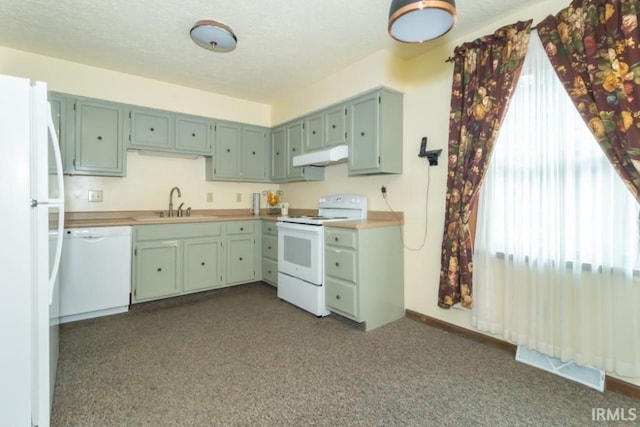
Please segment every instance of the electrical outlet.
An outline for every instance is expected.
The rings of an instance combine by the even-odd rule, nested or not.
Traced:
[[[383,185],[381,188],[381,193],[383,197],[383,198],[387,198],[387,190],[385,186]]]
[[[242,202],[242,193],[236,193],[236,202]]]
[[[89,190],[88,193],[88,201],[91,202],[102,202],[103,200],[103,194],[102,190]]]
[[[214,197],[213,192],[207,192],[206,195],[206,199],[207,203],[212,203],[214,201]]]

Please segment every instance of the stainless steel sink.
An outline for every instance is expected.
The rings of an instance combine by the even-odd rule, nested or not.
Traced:
[[[133,220],[138,221],[143,221],[166,222],[183,222],[187,221],[191,219],[196,220],[200,220],[215,219],[219,216],[208,215],[204,215],[194,214],[196,215],[176,217],[178,216],[170,217],[161,217],[157,215],[155,216],[150,216],[132,217]]]

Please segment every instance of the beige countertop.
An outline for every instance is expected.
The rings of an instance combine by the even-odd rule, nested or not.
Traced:
[[[252,220],[265,220],[276,221],[279,215],[270,215],[265,213],[256,216],[243,209],[234,210],[194,210],[191,216],[160,218],[158,211],[121,211],[65,212],[65,228],[118,226],[149,225],[183,223]],[[331,222],[330,226],[344,228],[360,229],[391,226],[396,225],[403,225],[403,212],[390,212],[368,211],[368,219]],[[290,209],[290,215],[315,215],[318,211],[306,209]]]

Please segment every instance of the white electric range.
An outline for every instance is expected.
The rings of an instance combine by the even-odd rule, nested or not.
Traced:
[[[321,197],[318,202],[318,216],[287,216],[279,217],[277,222],[278,232],[278,297],[320,317],[329,315],[325,300],[324,275],[324,224],[328,222],[367,219],[367,200],[365,196],[350,194],[336,194]]]

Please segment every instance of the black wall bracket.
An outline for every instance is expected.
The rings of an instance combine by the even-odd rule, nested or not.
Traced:
[[[427,157],[430,166],[438,166],[438,159],[442,151],[442,149],[433,150],[427,151],[426,148],[427,141],[427,137],[423,137],[421,142],[420,151],[418,155],[420,157]]]

